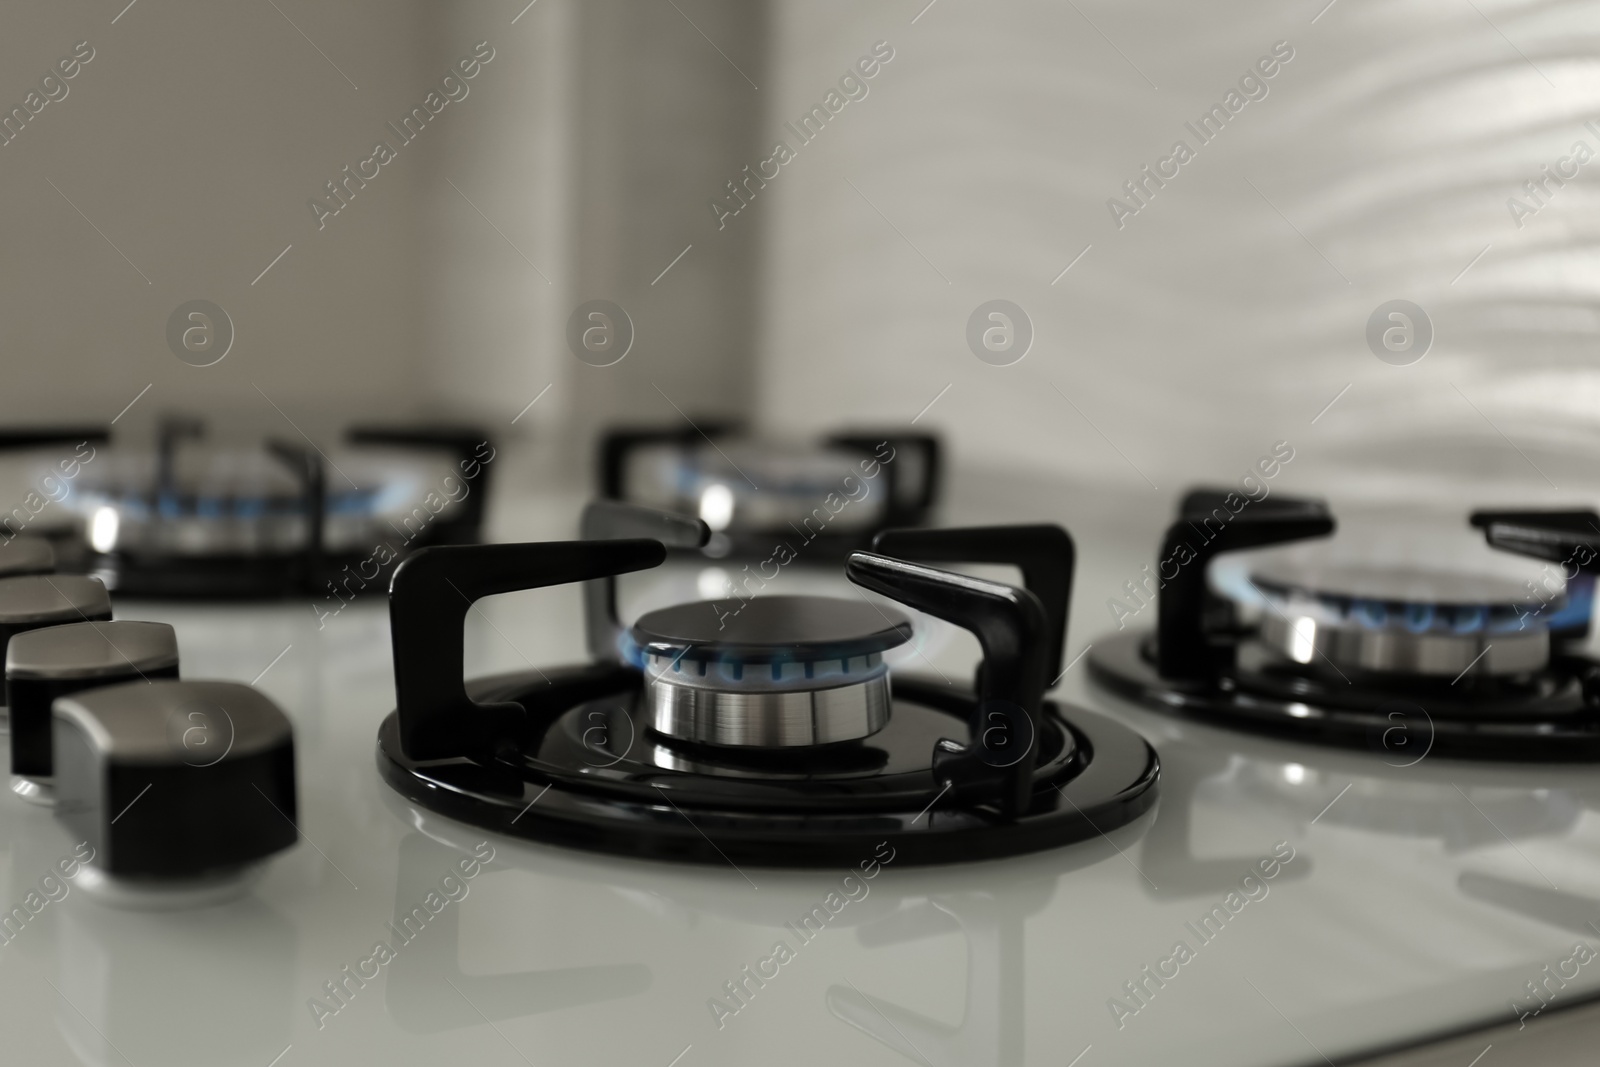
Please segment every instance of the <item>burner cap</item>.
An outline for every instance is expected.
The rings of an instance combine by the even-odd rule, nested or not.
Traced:
[[[1297,567],[1289,560],[1279,559],[1257,564],[1251,572],[1251,582],[1266,593],[1295,594],[1329,600],[1411,607],[1431,607],[1469,613],[1476,609],[1496,609],[1509,614],[1550,608],[1550,602],[1511,579],[1485,574],[1420,569],[1394,566],[1345,564]]]
[[[1453,677],[1466,672],[1500,676],[1539,670],[1549,661],[1549,622],[1567,603],[1562,593],[1543,598],[1526,586],[1492,575],[1366,565],[1331,565],[1300,569],[1284,559],[1256,565],[1249,580],[1269,605],[1260,629],[1263,642],[1292,661],[1310,665],[1331,664],[1334,668]]]
[[[732,599],[693,602],[647,613],[636,621],[631,633],[633,643],[650,655],[664,654],[689,660],[740,663],[811,662],[863,656],[896,647],[912,637],[911,621],[899,611],[867,602],[811,596],[765,596],[742,601]]]
[[[805,596],[771,596],[744,601],[703,601],[660,610],[641,617],[630,632],[648,676],[653,729],[667,736],[703,744],[781,748],[825,744],[868,737],[886,724],[891,703],[888,676],[881,652],[904,643],[912,635],[910,620],[894,609],[880,609],[868,602]]]

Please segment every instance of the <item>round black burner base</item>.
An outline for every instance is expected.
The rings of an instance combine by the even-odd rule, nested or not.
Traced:
[[[845,769],[835,789],[796,778],[791,805],[775,804],[772,795],[783,783],[770,776],[751,776],[743,789],[737,776],[667,759],[644,765],[634,757],[610,767],[593,754],[562,766],[540,762],[545,753],[562,753],[563,718],[592,715],[602,696],[561,712],[531,755],[509,752],[496,759],[410,760],[400,751],[397,716],[389,715],[378,732],[377,765],[386,782],[409,801],[477,827],[548,843],[642,858],[738,866],[821,867],[857,864],[886,841],[896,850],[896,865],[962,862],[1037,851],[1100,835],[1137,818],[1154,804],[1160,765],[1154,751],[1135,731],[1103,715],[1047,702],[1044,711],[1061,759],[1044,762],[1028,813],[1009,821],[982,808],[950,806],[930,770],[883,774],[883,796],[874,796],[873,777]],[[946,685],[895,677],[896,714],[906,705],[909,719],[950,716],[948,736],[964,736],[965,725]],[[593,667],[561,671],[523,672],[474,682],[468,689],[475,701],[504,700],[577,677]],[[910,752],[889,752],[886,766],[904,765]],[[637,690],[618,689],[617,701],[632,700]],[[905,789],[920,773],[927,777],[920,790]],[[909,732],[920,747],[925,740],[916,729]],[[637,743],[655,746],[657,739],[642,736]],[[918,755],[931,761],[931,744]]]
[[[1358,682],[1349,683],[1349,692],[1338,682],[1306,682],[1301,693],[1289,682],[1241,671],[1216,683],[1177,682],[1162,678],[1146,651],[1149,632],[1129,631],[1096,641],[1089,655],[1090,678],[1107,690],[1155,710],[1215,726],[1379,753],[1392,764],[1397,757],[1415,761],[1429,755],[1466,759],[1529,762],[1600,762],[1600,716],[1584,708],[1574,679],[1555,679],[1542,700],[1497,698],[1475,702],[1452,693],[1433,700],[1426,691],[1393,691]]]

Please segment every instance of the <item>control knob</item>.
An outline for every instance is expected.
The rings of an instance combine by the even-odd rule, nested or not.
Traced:
[[[292,726],[283,712],[264,694],[241,683],[160,679],[91,689],[56,698],[52,707],[56,816],[94,849],[93,880],[128,902],[160,906],[174,898],[164,890],[227,890],[245,883],[244,875],[298,839]]]
[[[23,632],[12,638],[5,654],[5,696],[11,719],[11,766],[13,791],[34,802],[53,803],[53,777],[51,706],[55,698],[88,689],[128,682],[178,678],[178,650],[174,628],[164,623],[140,621],[75,622]]]

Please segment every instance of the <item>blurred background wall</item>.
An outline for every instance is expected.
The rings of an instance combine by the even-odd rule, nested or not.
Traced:
[[[6,367],[0,415],[8,424],[39,421],[108,422],[148,384],[152,388],[127,416],[133,422],[161,408],[234,409],[276,417],[260,395],[297,412],[376,412],[420,399],[428,350],[421,342],[426,171],[408,148],[320,231],[306,202],[362,157],[433,76],[424,21],[429,5],[409,0],[364,0],[332,6],[289,2],[229,4],[123,3],[8,4],[0,44],[0,101],[15,107],[82,41],[94,56],[0,151],[0,179],[8,207],[0,213],[0,339]],[[202,298],[226,308],[235,325],[236,346],[220,363],[202,369],[180,362],[168,348],[164,327],[174,307]]]
[[[590,440],[604,424],[621,420],[682,425],[685,412],[697,417],[749,413],[757,358],[755,317],[759,306],[759,222],[716,241],[704,201],[749,158],[765,115],[754,79],[765,75],[768,8],[745,0],[680,0],[669,2],[523,0],[515,5],[477,3],[434,8],[433,55],[441,70],[478,39],[503,40],[508,64],[490,72],[501,79],[465,121],[450,126],[434,164],[423,306],[429,322],[426,391],[457,408],[481,414],[495,424],[537,432],[564,470],[588,464]],[[567,340],[568,321],[577,306],[599,299],[624,309],[634,340],[622,361],[601,367],[576,359]],[[548,386],[550,391],[520,418],[522,408]]]
[[[774,5],[772,126],[806,108],[871,41],[889,40],[897,53],[862,103],[852,103],[770,198],[760,391],[762,411],[796,429],[841,416],[914,415],[949,386],[920,422],[942,428],[965,460],[1174,492],[1189,479],[1230,477],[1282,439],[1296,448],[1292,482],[1388,498],[1473,494],[1523,499],[1592,498],[1600,376],[1596,363],[1596,161],[1550,193],[1536,215],[1514,219],[1506,203],[1566,155],[1579,140],[1600,154],[1600,71],[1595,54],[1600,6],[1515,0],[1186,4],[1164,2],[907,0],[889,5],[807,0]],[[971,310],[992,297],[1012,300],[1032,318],[1037,340],[1020,364],[996,368],[973,358],[962,333]],[[1409,367],[1380,362],[1363,337],[1370,313],[1396,297],[1419,304],[1434,324],[1433,350]],[[1188,130],[1279,42],[1293,53],[1207,144]],[[1183,139],[1196,154],[1119,225],[1108,199],[1138,207],[1123,189]]]
[[[68,80],[55,75],[45,90],[63,95],[17,123],[20,132],[0,148],[0,174],[12,207],[0,217],[3,350],[7,367],[0,416],[7,424],[109,421],[140,395],[120,429],[143,426],[161,410],[209,411],[223,431],[293,419],[315,434],[351,421],[390,417],[480,417],[510,435],[546,426],[555,448],[611,417],[678,418],[652,383],[696,412],[747,407],[753,364],[756,225],[729,242],[688,253],[656,287],[650,284],[698,235],[706,189],[739,157],[760,105],[694,25],[716,24],[747,70],[760,74],[766,39],[764,6],[685,1],[682,7],[544,0],[536,5],[375,2],[328,6],[281,0],[233,8],[145,1],[132,4],[18,5],[0,38],[1,98],[20,107],[62,57],[89,56]],[[626,365],[606,371],[577,362],[564,345],[564,324],[575,303],[597,297],[622,303],[639,333]],[[212,300],[230,315],[236,341],[220,363],[196,368],[174,357],[165,337],[168,315],[188,299]],[[464,58],[478,69],[449,88],[441,81]],[[403,124],[415,106],[429,109],[420,134]],[[548,385],[551,393],[512,429],[511,420]],[[380,140],[395,152],[390,162],[369,163]]]
[[[1249,2],[1215,10],[1161,1],[735,0],[523,0],[195,3],[14,4],[0,39],[1,100],[17,104],[81,40],[95,55],[0,153],[9,209],[0,213],[4,422],[108,420],[150,384],[120,429],[180,406],[227,412],[230,426],[293,417],[311,428],[377,416],[469,415],[531,440],[576,471],[602,423],[748,412],[763,430],[806,433],[861,420],[938,427],[966,467],[1125,486],[1164,499],[1192,478],[1229,478],[1284,439],[1295,447],[1294,484],[1385,497],[1476,494],[1532,500],[1592,497],[1600,375],[1596,370],[1595,161],[1558,185],[1545,176],[1581,141],[1600,153],[1596,5],[1476,0]],[[481,41],[495,58],[321,228],[307,202],[359,161]],[[198,369],[173,358],[163,330],[173,308],[197,297],[228,309],[238,338],[223,362]],[[625,307],[637,338],[621,364],[590,367],[567,350],[566,324],[575,306],[596,298]],[[1023,308],[1036,337],[1020,363],[992,367],[968,350],[968,316],[996,297]],[[1427,357],[1403,367],[1380,361],[1364,339],[1369,316],[1394,298],[1420,305],[1435,334]],[[1276,48],[1293,53],[1207,144],[1188,130]],[[857,93],[840,80],[880,42],[892,52]],[[1159,187],[1144,177],[1183,139],[1195,154]],[[796,124],[819,106],[828,120],[808,139]]]

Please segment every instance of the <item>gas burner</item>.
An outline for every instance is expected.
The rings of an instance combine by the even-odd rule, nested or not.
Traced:
[[[909,618],[866,602],[809,596],[773,596],[753,599],[734,612],[714,602],[689,603],[652,612],[640,618],[628,634],[649,679],[645,696],[654,730],[667,738],[722,746],[788,748],[857,740],[878,732],[888,721],[891,697],[884,652],[908,641],[912,632]]]
[[[888,840],[904,862],[952,862],[1033,851],[1091,837],[1131,821],[1154,804],[1159,767],[1155,753],[1135,732],[1106,717],[1042,697],[1060,665],[1073,566],[1072,539],[1054,525],[885,532],[844,566],[851,582],[974,632],[984,653],[974,690],[889,671],[883,655],[912,637],[909,617],[869,601],[803,596],[686,604],[648,613],[625,631],[616,619],[614,576],[662,564],[668,548],[703,545],[710,533],[701,521],[604,501],[586,510],[582,541],[425,549],[399,567],[390,592],[397,707],[380,728],[377,761],[386,782],[412,802],[483,828],[558,844],[658,859],[795,867],[851,863]],[[481,596],[583,580],[591,664],[514,673],[462,683],[462,624],[472,602]],[[1011,564],[1023,572],[1023,589],[932,568],[915,561]]]
[[[312,443],[269,440],[263,446],[195,445],[206,429],[198,419],[168,417],[161,422],[154,449],[104,446],[79,456],[68,476],[51,469],[45,484],[61,485],[60,504],[82,527],[74,545],[61,546],[62,566],[94,573],[116,592],[142,596],[265,597],[310,593],[340,604],[365,588],[382,589],[376,570],[424,544],[473,543],[479,535],[493,445],[468,428],[356,428],[346,434],[347,447],[330,457]],[[41,443],[36,439],[4,443],[15,447]],[[67,439],[64,432],[42,436],[55,440]]]
[[[1538,671],[1549,663],[1551,639],[1548,624],[1527,625],[1555,600],[1564,607],[1565,597],[1541,596],[1508,579],[1482,575],[1416,571],[1400,567],[1329,566],[1304,574],[1289,561],[1275,560],[1253,566],[1248,579],[1268,609],[1261,620],[1259,638],[1263,644],[1291,661],[1332,671],[1455,678],[1469,671],[1481,677],[1507,677]]]
[[[1485,574],[1391,564],[1307,566],[1285,557],[1261,558],[1230,568],[1221,593],[1208,586],[1207,565],[1225,553],[1330,535],[1336,523],[1321,501],[1277,498],[1247,505],[1226,491],[1198,490],[1187,495],[1166,534],[1155,579],[1158,619],[1155,634],[1130,631],[1097,641],[1090,655],[1091,676],[1106,688],[1160,710],[1220,725],[1378,751],[1481,759],[1600,760],[1600,666],[1579,651],[1588,633],[1594,574],[1600,570],[1600,517],[1591,512],[1477,512],[1470,517],[1492,547],[1561,564],[1559,581],[1523,582]],[[1241,626],[1241,610],[1259,615],[1259,623]]]
[[[600,442],[598,494],[603,498],[699,516],[713,531],[702,552],[715,558],[730,555],[767,557],[786,544],[790,551],[840,558],[851,550],[867,547],[873,534],[886,528],[924,525],[937,498],[942,469],[940,441],[931,435],[900,431],[837,433],[821,441],[782,441],[746,436],[733,424],[698,418],[693,426],[668,429],[631,428],[609,431]]]

